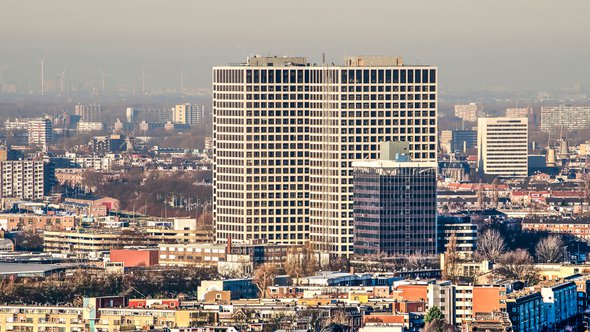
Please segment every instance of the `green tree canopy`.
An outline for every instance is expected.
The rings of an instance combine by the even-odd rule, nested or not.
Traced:
[[[424,318],[424,322],[427,323],[438,320],[444,320],[444,315],[441,310],[436,306],[432,306],[426,313]]]

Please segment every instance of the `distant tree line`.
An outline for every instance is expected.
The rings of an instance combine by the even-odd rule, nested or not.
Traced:
[[[81,305],[83,297],[114,296],[125,296],[133,298],[174,298],[179,297],[196,298],[197,288],[202,280],[214,278],[216,273],[213,269],[190,268],[182,269],[177,269],[153,270],[138,270],[122,275],[90,273],[86,270],[78,270],[72,275],[64,278],[50,277],[42,279],[26,278],[13,281],[7,279],[0,281],[0,303],[21,304],[68,304]]]

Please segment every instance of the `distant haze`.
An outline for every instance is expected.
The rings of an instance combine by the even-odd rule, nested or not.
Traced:
[[[330,0],[279,1],[171,0],[122,0],[82,1],[78,0],[36,1],[4,1],[0,7],[0,83],[14,83],[39,89],[39,62],[45,54],[46,79],[55,80],[64,69],[69,80],[100,82],[100,69],[111,76],[106,77],[108,87],[138,85],[143,67],[147,76],[146,85],[156,88],[178,88],[181,68],[188,78],[185,82],[187,88],[210,88],[211,66],[244,61],[251,54],[305,55],[313,62],[320,62],[324,51],[329,62],[341,64],[343,56],[361,54],[402,56],[407,63],[433,64],[439,66],[441,83],[444,88],[458,90],[476,90],[482,88],[495,88],[520,90],[555,89],[582,84],[589,92],[590,80],[590,0],[551,1],[541,0],[451,0],[409,1],[375,0],[366,1]]]

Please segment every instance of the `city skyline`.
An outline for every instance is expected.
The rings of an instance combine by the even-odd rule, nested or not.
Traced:
[[[172,88],[209,89],[210,68],[217,63],[241,62],[253,54],[308,55],[311,62],[321,62],[323,52],[328,62],[338,64],[344,55],[403,55],[409,63],[438,64],[445,80],[440,83],[442,89],[459,90],[500,89],[555,89],[589,87],[590,68],[568,65],[582,62],[590,56],[590,46],[581,42],[587,38],[590,27],[583,14],[590,10],[590,2],[579,0],[557,6],[548,1],[495,2],[489,1],[475,3],[459,0],[453,0],[442,3],[433,1],[396,3],[374,2],[371,7],[364,4],[349,4],[336,15],[327,14],[343,5],[334,1],[304,2],[282,14],[274,13],[266,0],[253,4],[230,1],[221,1],[202,6],[198,3],[177,2],[162,4],[153,1],[116,3],[84,4],[68,0],[56,4],[36,1],[9,3],[0,14],[0,37],[4,41],[0,53],[0,82],[18,84],[40,91],[40,60],[44,62],[45,79],[54,83],[59,91],[62,73],[68,80],[94,83],[97,90],[102,90],[103,76],[107,90],[135,85],[138,91],[142,90],[142,70],[147,75],[146,86],[153,89]],[[33,24],[24,25],[16,20],[32,2],[38,10],[26,13]],[[217,24],[221,19],[234,22],[227,26]],[[356,13],[370,12],[369,19]],[[300,18],[306,18],[306,25],[299,25]],[[247,29],[234,29],[241,24]]]
[[[206,1],[106,0],[99,2],[24,0],[3,5],[0,15],[0,291],[0,331],[41,331],[279,332],[586,331],[590,325],[590,68],[589,0],[574,0],[557,4],[547,0],[347,1]]]

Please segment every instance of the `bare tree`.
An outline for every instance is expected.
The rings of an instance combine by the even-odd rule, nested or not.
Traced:
[[[534,266],[534,260],[527,250],[521,249],[516,249],[515,251],[511,251],[504,254],[498,259],[499,266],[496,270],[496,274],[510,280],[520,280],[530,285],[535,283],[539,280],[538,272]]]
[[[286,273],[296,280],[297,284],[302,276],[308,276],[312,275],[319,270],[319,263],[315,252],[309,243],[302,248],[293,247],[288,250],[285,268]]]
[[[285,263],[285,271],[291,278],[295,280],[295,284],[299,284],[299,280],[303,275],[303,269],[302,258],[299,252],[296,247],[290,247],[287,252],[286,262]]]
[[[261,298],[266,298],[266,293],[268,287],[274,284],[278,269],[277,269],[276,265],[270,263],[266,263],[261,265],[254,271],[253,280],[252,280],[259,290]]]
[[[420,269],[421,265],[422,256],[418,253],[414,253],[409,255],[405,258],[405,265],[408,270],[416,270]]]
[[[490,229],[488,229],[478,236],[477,245],[477,254],[482,258],[491,262],[496,262],[502,255],[506,250],[505,242],[499,231]]]
[[[423,331],[426,332],[453,332],[458,331],[457,328],[443,320],[435,320],[425,324]]]
[[[443,279],[450,280],[454,283],[456,283],[459,277],[459,259],[457,249],[457,241],[456,234],[452,233],[448,241],[445,253],[445,265],[443,271]]]
[[[561,261],[563,257],[562,249],[564,244],[560,236],[551,235],[547,237],[540,240],[537,244],[535,248],[538,263],[552,263]]]
[[[206,211],[199,214],[199,215],[197,219],[197,227],[198,229],[206,231],[212,234],[214,233],[213,217],[212,213]]]

